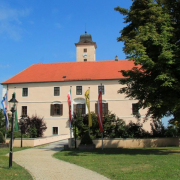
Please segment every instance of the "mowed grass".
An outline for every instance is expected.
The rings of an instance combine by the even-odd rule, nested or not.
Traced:
[[[25,169],[18,165],[14,162],[12,162],[12,166],[9,170],[9,157],[8,157],[5,155],[9,153],[9,148],[1,148],[0,151],[0,180],[31,180],[33,179],[29,173],[29,172],[25,170]],[[14,147],[13,150],[13,152],[25,149],[27,148],[18,148]]]
[[[84,151],[84,152],[77,150],[62,151],[55,154],[54,153],[54,157],[92,170],[97,172],[113,180],[165,180],[163,179],[170,180],[176,180],[180,179],[180,147],[166,147],[162,148],[152,148],[130,149],[106,149],[102,150],[100,149],[96,149],[92,151]]]

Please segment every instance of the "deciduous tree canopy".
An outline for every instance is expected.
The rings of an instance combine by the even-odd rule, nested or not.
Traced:
[[[139,108],[149,108],[147,115],[151,115],[155,118],[161,118],[165,116],[173,115],[176,120],[180,120],[180,0],[134,0],[129,10],[117,6],[114,10],[118,11],[125,16],[124,21],[127,25],[120,31],[121,35],[117,40],[124,42],[124,51],[128,59],[134,61],[135,65],[139,65],[139,66],[128,71],[121,71],[126,78],[120,80],[120,83],[127,86],[119,90],[119,93],[125,93],[130,98],[137,99],[139,103]]]

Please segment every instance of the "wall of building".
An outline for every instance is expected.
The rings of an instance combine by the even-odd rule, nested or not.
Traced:
[[[12,84],[8,85],[8,100],[10,100],[14,91],[16,92],[16,99],[19,101],[17,110],[18,118],[20,118],[22,111],[22,106],[27,106],[27,113],[29,116],[36,115],[40,117],[43,117],[48,127],[44,135],[48,136],[52,135],[52,128],[57,126],[59,131],[58,134],[69,134],[68,108],[67,99],[67,95],[69,91],[71,86],[72,99],[73,104],[79,103],[85,103],[85,99],[84,95],[87,89],[90,87],[90,107],[91,111],[95,111],[95,103],[97,103],[98,97],[98,86],[102,83],[105,89],[105,93],[102,97],[103,101],[104,102],[108,103],[108,110],[116,114],[119,118],[124,119],[127,123],[131,121],[136,122],[137,120],[132,113],[132,103],[136,103],[137,101],[128,99],[122,94],[116,92],[123,86],[118,83],[118,80],[105,80],[101,81],[84,81],[62,82],[35,83],[19,84]],[[50,106],[54,103],[58,103],[63,104],[63,116],[51,116],[50,111]],[[76,86],[82,86],[82,95],[76,95]],[[54,96],[54,87],[60,87],[60,96]],[[22,88],[28,88],[28,96],[23,98],[22,94]],[[142,125],[146,130],[150,130],[150,121],[148,121]],[[142,117],[140,122],[143,122],[143,117],[145,117],[146,110],[141,109],[140,113]],[[72,113],[73,111],[73,105],[72,106]],[[88,112],[86,108],[86,113]]]
[[[85,44],[87,45],[78,45],[76,48],[76,61],[79,62],[84,62],[84,59],[87,59],[87,61],[94,61],[96,60],[95,53],[95,46],[93,45],[89,45]],[[83,57],[84,51],[84,49],[87,49],[87,57]]]

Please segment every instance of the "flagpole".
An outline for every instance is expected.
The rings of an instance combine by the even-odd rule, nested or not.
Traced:
[[[101,108],[102,106],[102,82],[101,84]],[[103,149],[103,130],[102,132],[102,151]],[[103,128],[103,116],[102,118],[102,130]]]
[[[5,142],[6,144],[7,132],[7,126],[6,128],[7,124],[5,127]],[[8,116],[7,112],[7,108],[5,109],[6,111],[7,116]],[[6,123],[7,123],[7,122],[6,121]]]
[[[88,87],[89,89],[89,110],[90,108],[90,87]],[[90,123],[89,120],[89,116],[91,115],[88,115],[88,123]],[[90,135],[90,125],[89,127],[89,137]],[[89,112],[90,114],[90,111]]]
[[[72,147],[72,112],[71,113],[71,117],[69,117],[69,119],[70,131],[71,145]],[[71,100],[71,105],[72,103],[72,94],[71,90],[72,86],[70,86]],[[69,108],[71,108],[71,112],[72,110],[72,106]]]

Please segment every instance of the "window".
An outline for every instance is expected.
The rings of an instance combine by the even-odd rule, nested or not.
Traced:
[[[132,114],[134,115],[138,115],[139,114],[139,110],[138,103],[133,103],[132,106]]]
[[[82,95],[82,86],[76,86],[76,95]]]
[[[26,117],[27,115],[27,106],[22,106],[22,116]]]
[[[88,60],[86,59],[84,59],[84,62]]]
[[[108,103],[102,103],[102,113],[104,114],[108,114]],[[98,103],[96,103],[95,106],[95,113],[98,114]]]
[[[28,88],[22,88],[22,96],[28,96]]]
[[[87,52],[87,49],[84,49],[84,52]]]
[[[59,115],[57,116],[61,115],[62,117],[63,113],[63,104],[51,104],[51,116],[54,116]]]
[[[74,104],[73,110],[75,111],[73,112],[78,114],[79,113],[82,115],[86,114],[86,111],[85,106],[86,108],[85,104]]]
[[[104,94],[104,85],[100,86],[98,86],[98,95],[100,90],[101,88],[102,94],[103,96]]]
[[[58,135],[58,127],[53,127],[53,135]]]
[[[54,96],[59,96],[60,94],[60,87],[54,87]]]

